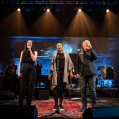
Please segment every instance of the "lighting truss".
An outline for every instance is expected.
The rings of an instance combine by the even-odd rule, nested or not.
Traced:
[[[32,4],[30,5],[37,4],[75,4],[86,5],[90,4],[91,5],[103,5],[101,4],[106,5],[119,5],[119,1],[117,0],[79,0],[81,1],[77,0],[51,0],[53,1],[49,0],[8,0],[4,1],[6,0],[1,0],[0,3],[3,4]]]

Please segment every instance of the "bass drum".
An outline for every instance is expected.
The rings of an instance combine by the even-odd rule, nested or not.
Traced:
[[[111,66],[108,67],[104,66],[103,65],[102,71],[102,75],[103,79],[114,79],[114,68]]]

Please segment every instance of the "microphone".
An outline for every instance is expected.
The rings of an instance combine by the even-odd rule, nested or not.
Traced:
[[[28,50],[29,52],[29,48],[27,48]],[[29,44],[28,46],[30,46]]]
[[[60,48],[62,47],[58,47],[58,50],[62,49]]]
[[[88,47],[91,47],[91,45],[88,45]]]
[[[59,54],[59,50],[62,48],[60,47],[58,47],[58,52]]]
[[[91,46],[92,45],[87,45],[85,46],[90,48]]]

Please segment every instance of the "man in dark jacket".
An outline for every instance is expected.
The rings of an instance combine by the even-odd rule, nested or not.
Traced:
[[[96,92],[95,88],[96,82],[96,76],[97,72],[94,60],[98,59],[97,58],[97,56],[96,51],[93,50],[91,44],[89,40],[85,40],[82,44],[84,50],[80,53],[78,55],[76,61],[76,77],[79,78],[80,87],[81,91],[81,97],[83,105],[83,106],[80,111],[84,111],[83,112],[87,109],[87,104],[86,89],[87,84],[88,82],[88,86],[90,90],[92,101],[92,107],[96,107],[97,100],[96,99]]]

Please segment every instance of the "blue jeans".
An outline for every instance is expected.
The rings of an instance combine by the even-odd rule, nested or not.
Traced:
[[[89,76],[81,76],[79,79],[80,86],[81,92],[81,98],[83,105],[83,106],[87,106],[87,101],[86,90],[87,84],[88,82],[88,86],[90,90],[92,103],[95,104],[97,103],[96,94],[96,88],[95,90],[96,82],[96,75],[91,75]]]

